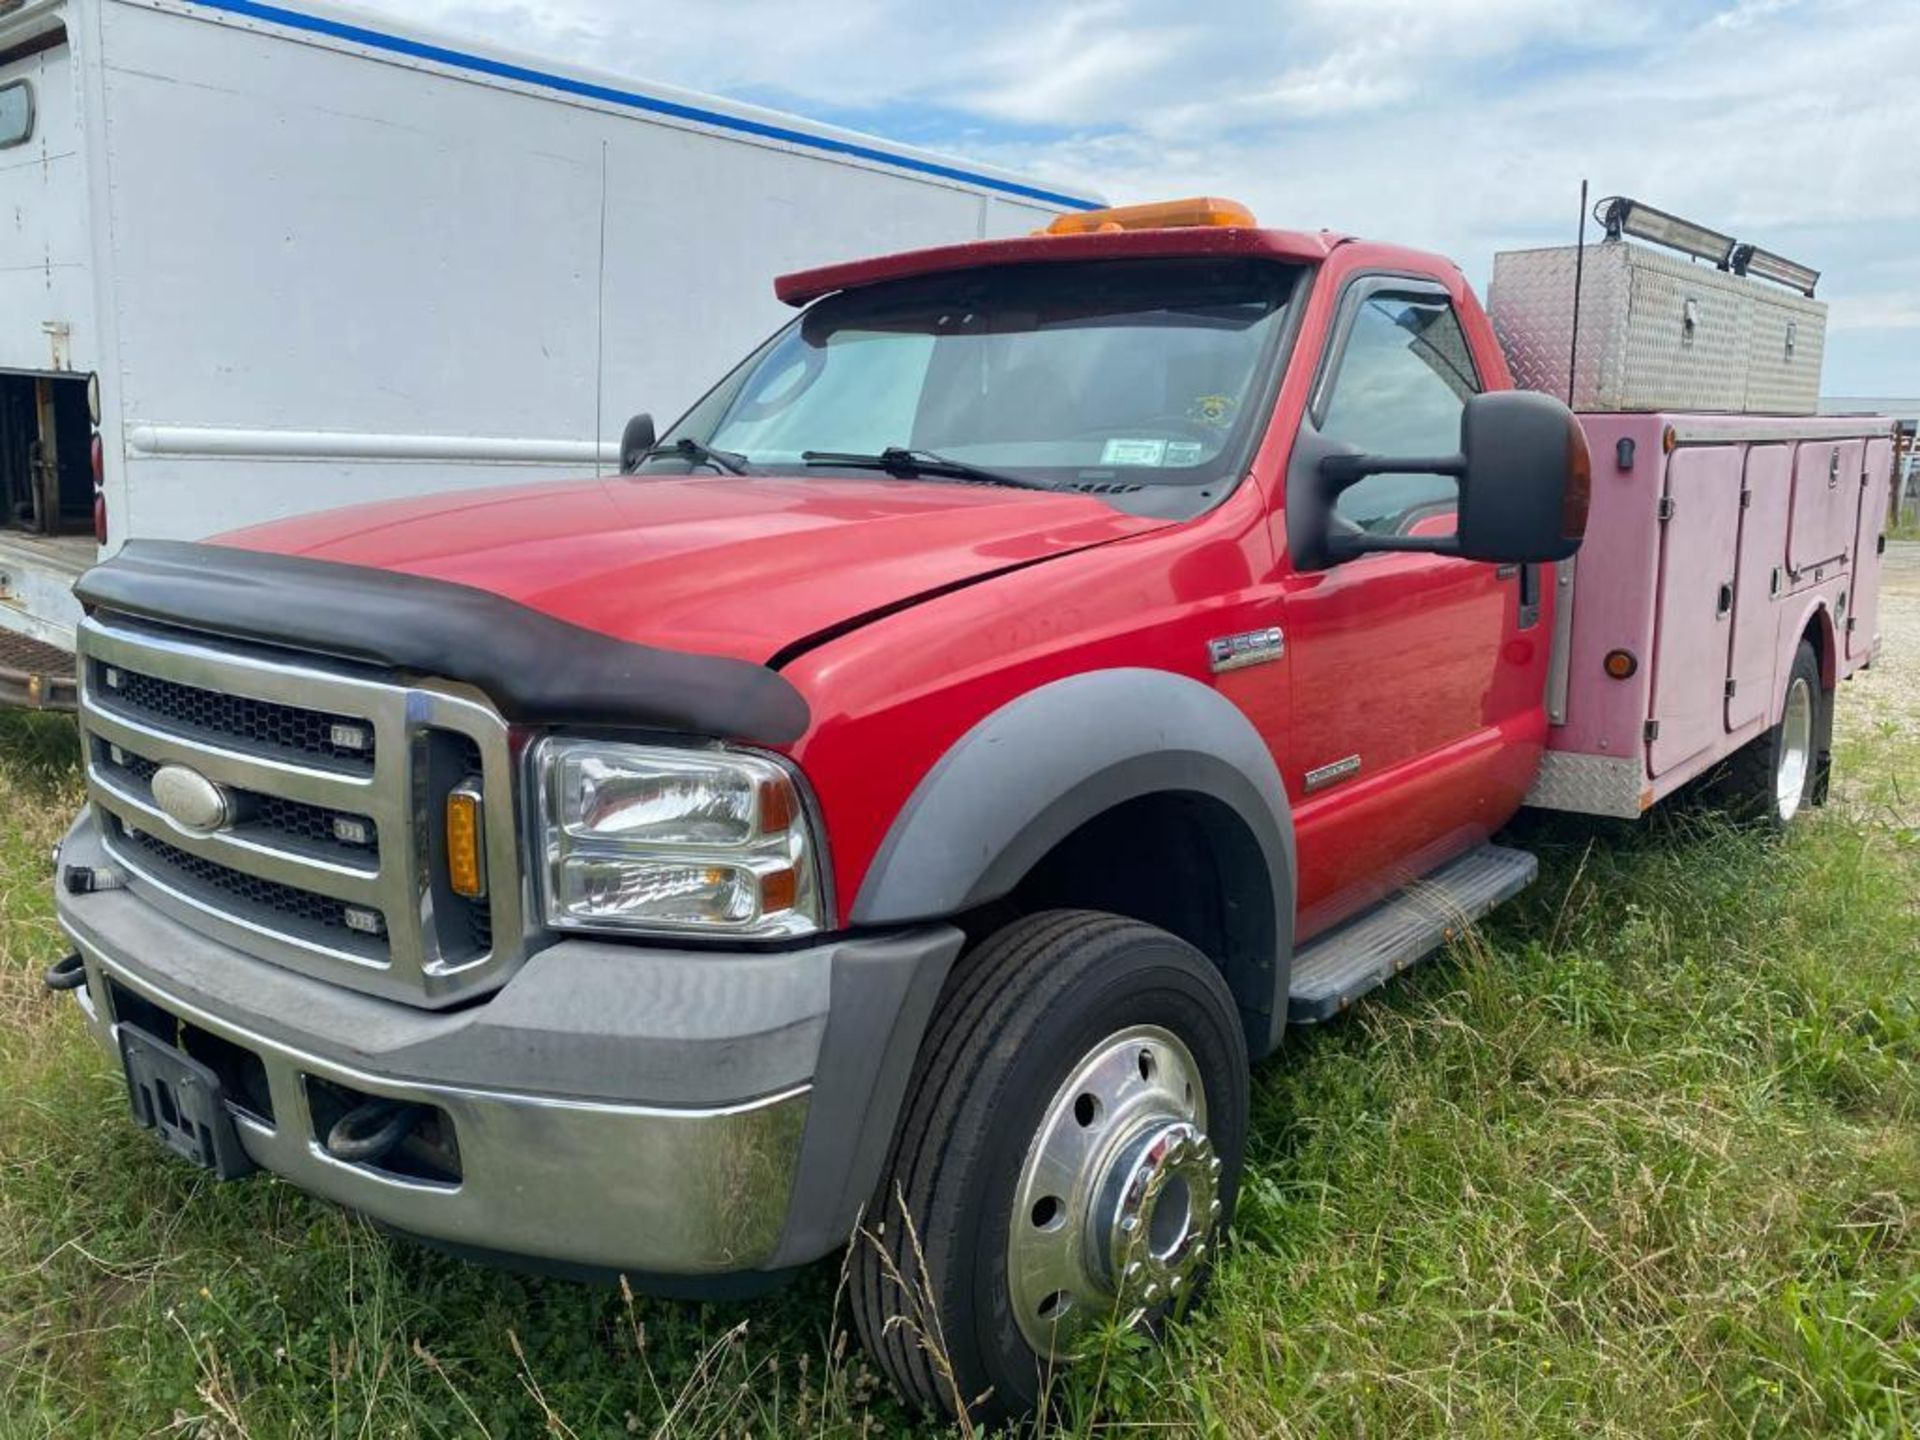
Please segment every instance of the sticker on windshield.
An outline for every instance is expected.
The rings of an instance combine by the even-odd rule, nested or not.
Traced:
[[[1205,447],[1204,442],[1180,440],[1165,442],[1164,464],[1173,467],[1189,467],[1200,463],[1204,457]]]
[[[1169,444],[1166,440],[1110,438],[1105,443],[1100,463],[1104,465],[1124,466],[1159,466],[1164,463]]]

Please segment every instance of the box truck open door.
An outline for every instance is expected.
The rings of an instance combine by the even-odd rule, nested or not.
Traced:
[[[0,228],[0,530],[47,535],[91,531],[93,500],[86,373],[93,365],[75,346],[90,350],[92,298],[85,189],[71,47],[56,12],[47,12],[40,27],[0,47],[0,211],[10,222]]]

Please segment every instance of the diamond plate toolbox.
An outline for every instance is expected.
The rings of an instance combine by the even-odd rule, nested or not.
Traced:
[[[1571,397],[1575,410],[1812,414],[1817,410],[1827,306],[1770,285],[1621,240],[1587,246],[1580,284],[1579,345]],[[1497,254],[1487,309],[1518,386],[1567,397],[1577,250],[1568,246]]]

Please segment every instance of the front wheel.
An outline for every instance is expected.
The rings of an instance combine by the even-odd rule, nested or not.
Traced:
[[[850,1285],[861,1339],[905,1398],[925,1408],[990,1418],[1031,1409],[1052,1370],[1070,1361],[1108,1321],[1150,1328],[1199,1289],[1231,1215],[1242,1164],[1248,1103],[1248,1062],[1240,1016],[1218,969],[1185,942],[1146,925],[1104,914],[1062,911],[1026,917],[997,933],[960,961],[918,1058],[898,1133],[853,1258]]]

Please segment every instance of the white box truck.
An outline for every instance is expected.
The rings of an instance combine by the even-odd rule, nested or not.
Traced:
[[[18,699],[50,699],[34,643],[70,649],[78,612],[68,588],[80,570],[128,538],[192,538],[298,512],[485,482],[575,474],[613,460],[621,424],[638,409],[671,418],[719,371],[783,318],[768,277],[846,255],[1021,233],[1099,197],[777,113],[515,54],[330,4],[209,0],[0,0],[0,638],[0,665]],[[105,543],[96,550],[96,488]]]

